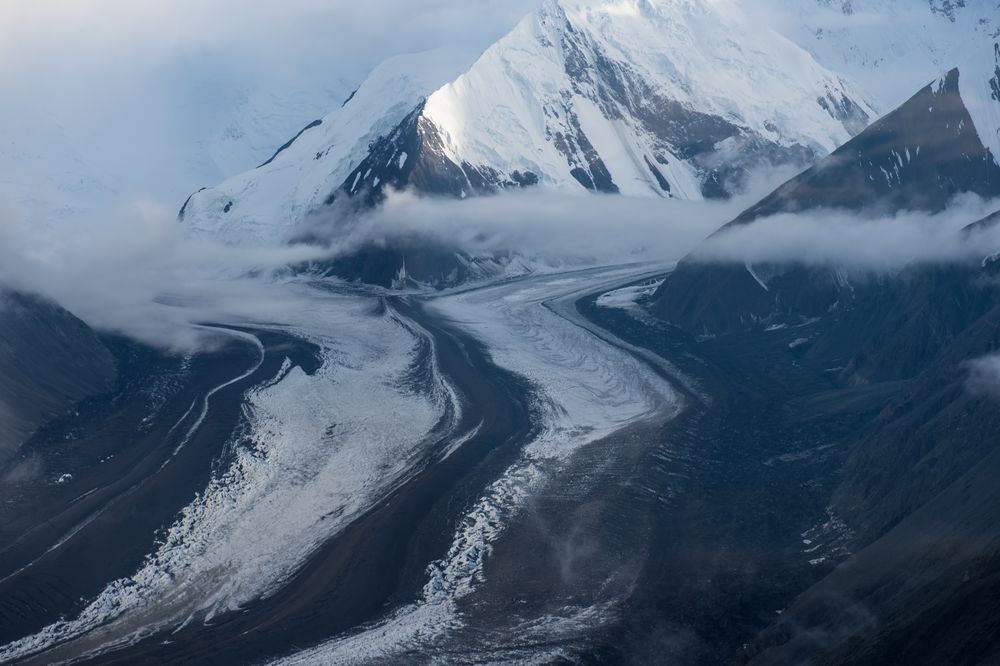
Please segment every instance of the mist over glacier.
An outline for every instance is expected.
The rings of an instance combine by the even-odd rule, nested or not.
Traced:
[[[942,213],[859,214],[831,209],[774,216],[715,233],[784,176],[772,171],[748,192],[727,202],[713,203],[626,197],[520,192],[460,201],[395,191],[381,208],[360,216],[338,216],[335,211],[309,219],[290,236],[287,245],[232,245],[185,233],[169,211],[151,204],[134,205],[80,227],[52,231],[27,222],[10,208],[0,212],[0,286],[51,297],[99,329],[124,333],[142,341],[181,351],[211,342],[195,324],[243,320],[278,321],[305,304],[301,293],[290,295],[282,286],[299,272],[368,246],[387,247],[416,238],[449,250],[479,257],[514,255],[522,260],[520,272],[545,272],[602,265],[646,261],[675,262],[708,238],[692,257],[698,261],[844,266],[866,271],[893,272],[913,263],[963,263],[983,260],[983,247],[1000,247],[1000,227],[995,225],[962,234],[962,229],[995,209],[997,203],[972,197],[959,198]]]

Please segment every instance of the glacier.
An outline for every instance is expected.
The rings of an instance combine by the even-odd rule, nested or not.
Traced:
[[[433,441],[448,433],[449,446],[439,454],[447,458],[477,432],[455,431],[465,403],[435,364],[434,343],[413,320],[382,304],[383,295],[334,281],[303,278],[284,283],[291,299],[310,304],[293,317],[271,326],[319,345],[323,361],[318,371],[310,375],[286,361],[275,376],[244,393],[244,416],[226,448],[233,454],[165,533],[138,572],[110,584],[79,613],[0,649],[0,660],[23,659],[33,656],[98,655],[132,646],[155,634],[211,622],[277,592],[324,542],[418,473]],[[477,591],[492,546],[534,493],[559,479],[560,472],[580,450],[638,423],[661,423],[674,418],[684,405],[679,393],[628,345],[596,330],[572,309],[582,294],[613,289],[665,270],[661,263],[611,267],[516,279],[439,293],[415,292],[408,297],[424,299],[434,318],[466,330],[484,344],[494,362],[524,378],[532,388],[529,396],[537,422],[512,464],[481,492],[459,519],[447,553],[429,565],[420,601],[389,610],[375,628],[312,650],[291,660],[353,660],[396,654],[463,626],[457,603]],[[561,625],[577,633],[609,616],[595,608],[580,608],[558,618],[538,618],[536,631]],[[246,321],[247,330],[261,330],[262,322]]]

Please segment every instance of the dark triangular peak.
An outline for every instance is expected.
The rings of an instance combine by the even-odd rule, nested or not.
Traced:
[[[814,166],[790,180],[738,217],[735,222],[739,223],[778,213],[818,208],[842,208],[858,210],[874,206],[889,210],[940,211],[955,194],[969,192],[987,197],[1000,195],[1000,167],[980,139],[959,90],[960,73],[956,67],[941,79],[925,87],[901,106],[883,117]]]
[[[926,87],[817,164],[793,178],[725,226],[744,224],[775,214],[821,209],[844,209],[866,214],[891,213],[903,210],[941,211],[956,194],[973,193],[989,199],[1000,195],[1000,167],[980,139],[959,91],[959,70],[953,69],[942,79]],[[793,325],[828,313],[833,306],[844,307],[854,291],[838,272],[804,267],[754,267],[749,265],[700,263],[693,258],[686,258],[654,295],[654,311],[664,319],[698,334],[718,334],[753,326]]]

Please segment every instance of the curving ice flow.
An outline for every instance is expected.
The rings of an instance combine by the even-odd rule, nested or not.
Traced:
[[[200,326],[198,328],[215,331],[220,331],[224,333],[246,341],[253,345],[257,351],[257,357],[253,365],[243,373],[211,389],[201,400],[201,408],[195,421],[186,431],[184,435],[175,448],[171,458],[177,455],[191,439],[204,422],[209,412],[211,397],[225,388],[243,380],[254,374],[263,364],[265,357],[265,348],[257,336],[245,332],[226,329],[221,329],[205,326]],[[168,437],[181,425],[193,411],[196,401],[168,433]],[[164,464],[168,463],[170,458]]]
[[[184,509],[140,570],[111,584],[79,614],[0,649],[0,660],[15,660],[60,646],[45,657],[101,654],[149,636],[213,618],[276,592],[318,547],[416,473],[429,455],[447,455],[473,435],[457,431],[461,400],[436,367],[434,339],[418,325],[381,303],[378,295],[340,291],[332,284],[291,282],[284,286],[302,307],[278,328],[318,345],[324,362],[312,376],[286,359],[276,375],[245,392],[243,422],[226,447],[231,455],[199,496]],[[533,495],[552,483],[582,448],[636,423],[669,420],[682,408],[681,398],[650,360],[577,315],[573,303],[584,294],[609,290],[663,271],[663,267],[630,266],[533,277],[421,297],[428,312],[479,338],[497,365],[520,375],[531,383],[533,434],[520,445],[516,461],[480,492],[460,518],[449,549],[428,567],[420,601],[394,611],[373,628],[292,657],[289,663],[352,663],[391,658],[406,649],[433,644],[463,627],[458,601],[477,592],[493,545]],[[603,623],[608,608],[566,608],[557,615],[525,618],[524,631],[556,635]],[[452,447],[430,451],[444,432],[451,432]]]
[[[427,436],[445,417],[458,418],[454,395],[430,365],[431,389],[418,391],[406,386],[405,379],[427,342],[390,311],[377,311],[374,299],[288,285],[298,299],[307,291],[309,306],[281,328],[316,343],[322,350],[323,365],[312,377],[286,361],[276,378],[246,393],[243,432],[234,433],[231,443],[235,458],[181,514],[155,552],[133,576],[112,583],[78,617],[51,625],[37,634],[0,648],[0,661],[14,660],[71,640],[73,653],[99,652],[133,642],[156,631],[210,618],[273,592],[325,541],[407,478],[425,450]]]
[[[531,278],[446,295],[430,302],[429,309],[446,319],[456,322],[486,344],[495,363],[529,379],[545,401],[540,407],[545,430],[524,452],[531,457],[557,460],[573,454],[584,443],[604,437],[639,419],[679,410],[679,397],[671,386],[630,353],[589,331],[590,324],[567,308],[555,308],[551,305],[571,302],[606,285],[630,281],[644,273],[664,270],[647,267],[626,266]]]
[[[536,390],[537,402],[534,406],[540,426],[535,437],[524,446],[519,459],[491,484],[463,517],[445,557],[429,566],[421,601],[399,609],[384,620],[355,635],[345,637],[277,662],[285,665],[320,663],[380,663],[411,651],[435,646],[464,625],[457,602],[474,593],[485,575],[484,566],[494,543],[532,495],[554,480],[563,466],[583,447],[637,422],[673,419],[683,406],[681,397],[650,365],[608,335],[597,336],[571,306],[582,295],[628,283],[656,271],[651,268],[630,266],[524,279],[447,294],[429,301],[428,310],[474,334],[488,347],[494,363],[528,378]],[[524,632],[541,631],[548,639],[586,626],[595,627],[609,617],[606,608],[568,608],[563,616],[525,619]]]

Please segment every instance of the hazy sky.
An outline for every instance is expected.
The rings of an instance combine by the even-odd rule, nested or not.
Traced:
[[[0,120],[6,131],[0,139],[0,195],[41,218],[76,205],[105,209],[118,199],[148,198],[176,209],[192,190],[253,166],[306,123],[336,107],[376,64],[390,55],[452,45],[474,51],[487,47],[537,5],[540,0],[267,0],[1,0],[0,5]]]
[[[62,83],[120,75],[155,74],[157,69],[188,61],[200,64],[207,58],[222,58],[226,64],[257,67],[255,74],[269,78],[275,74],[295,76],[299,69],[328,69],[332,79],[358,80],[376,63],[389,55],[454,43],[485,47],[538,4],[539,0],[377,0],[363,3],[356,0],[292,0],[248,2],[241,0],[6,0],[0,3],[0,69],[8,76],[12,71],[27,78],[52,76]]]

